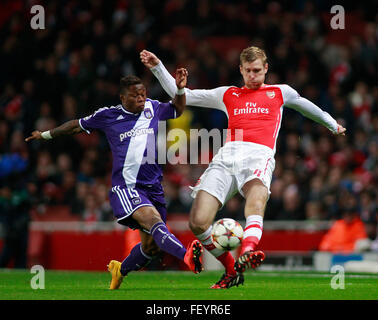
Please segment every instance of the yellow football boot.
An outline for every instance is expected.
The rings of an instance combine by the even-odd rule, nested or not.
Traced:
[[[121,267],[121,262],[115,260],[111,260],[108,265],[108,270],[111,274],[112,278],[109,289],[112,290],[114,290],[119,289],[119,288],[122,283],[124,276],[123,277],[120,271]]]

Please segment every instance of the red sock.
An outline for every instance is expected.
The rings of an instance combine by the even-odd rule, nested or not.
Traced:
[[[259,215],[251,215],[246,217],[246,225],[244,229],[244,231],[241,250],[241,254],[245,253],[247,251],[255,251],[258,244],[262,236],[263,226],[263,217]]]
[[[247,251],[255,251],[256,248],[259,242],[259,240],[257,237],[251,236],[244,239],[243,238],[241,249],[241,254],[245,253]]]
[[[236,271],[234,269],[235,260],[231,253],[228,250],[221,255],[215,258],[222,263],[226,270],[226,273],[229,274],[235,275],[236,273]]]

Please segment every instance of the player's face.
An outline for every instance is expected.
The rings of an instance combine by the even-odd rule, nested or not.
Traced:
[[[137,84],[129,87],[127,88],[129,89],[124,90],[124,94],[120,94],[120,98],[123,106],[124,106],[127,111],[134,113],[138,113],[143,112],[146,99],[146,89],[144,85],[142,84]]]
[[[263,84],[265,80],[265,76],[268,70],[268,65],[267,63],[264,65],[261,59],[256,59],[255,61],[251,62],[243,62],[240,66],[240,71],[243,77],[244,82],[246,87],[250,89],[258,89]]]

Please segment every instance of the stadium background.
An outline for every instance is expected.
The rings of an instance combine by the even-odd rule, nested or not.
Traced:
[[[342,217],[343,212],[356,212],[363,222],[370,239],[376,239],[377,219],[376,207],[377,193],[378,120],[377,107],[377,17],[372,1],[342,3],[346,11],[345,30],[333,30],[330,26],[332,1],[189,1],[183,0],[151,1],[19,1],[1,1],[0,8],[0,202],[1,247],[6,239],[13,241],[19,252],[25,251],[27,243],[28,261],[19,261],[18,266],[29,266],[38,263],[50,268],[98,270],[110,258],[122,259],[130,239],[113,221],[107,194],[110,185],[111,155],[105,137],[99,133],[26,144],[23,139],[35,129],[47,130],[68,120],[88,115],[100,107],[119,103],[118,86],[120,77],[127,74],[139,75],[147,85],[149,97],[164,100],[168,98],[152,75],[139,61],[139,52],[145,48],[157,54],[172,73],[178,65],[189,68],[189,88],[212,88],[223,85],[242,85],[238,66],[240,49],[253,44],[265,48],[269,63],[268,83],[287,83],[340,121],[347,129],[346,137],[335,137],[326,129],[286,108],[278,141],[275,170],[266,213],[262,246],[273,253],[282,250],[306,254],[318,249],[319,242],[334,220]],[[164,167],[164,185],[171,223],[185,243],[191,236],[185,223],[191,203],[188,186],[193,184],[207,166],[193,165],[175,165]],[[226,116],[215,110],[190,107],[180,120],[169,122],[170,128],[226,128]],[[243,221],[243,199],[235,196],[217,215]],[[32,30],[30,26],[30,7],[35,4],[44,5],[46,15],[46,30]],[[174,267],[174,261],[168,259],[167,265]]]

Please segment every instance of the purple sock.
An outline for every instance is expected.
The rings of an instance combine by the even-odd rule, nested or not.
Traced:
[[[141,243],[139,243],[135,246],[134,246],[130,253],[124,260],[121,265],[121,269],[120,271],[123,276],[127,275],[127,273],[131,271],[135,271],[139,270],[144,267],[151,261],[152,257],[149,256],[145,254],[142,250]]]
[[[150,233],[161,250],[170,254],[182,260],[183,260],[186,253],[186,249],[178,239],[168,230],[167,226],[162,222],[157,223],[151,228]]]

